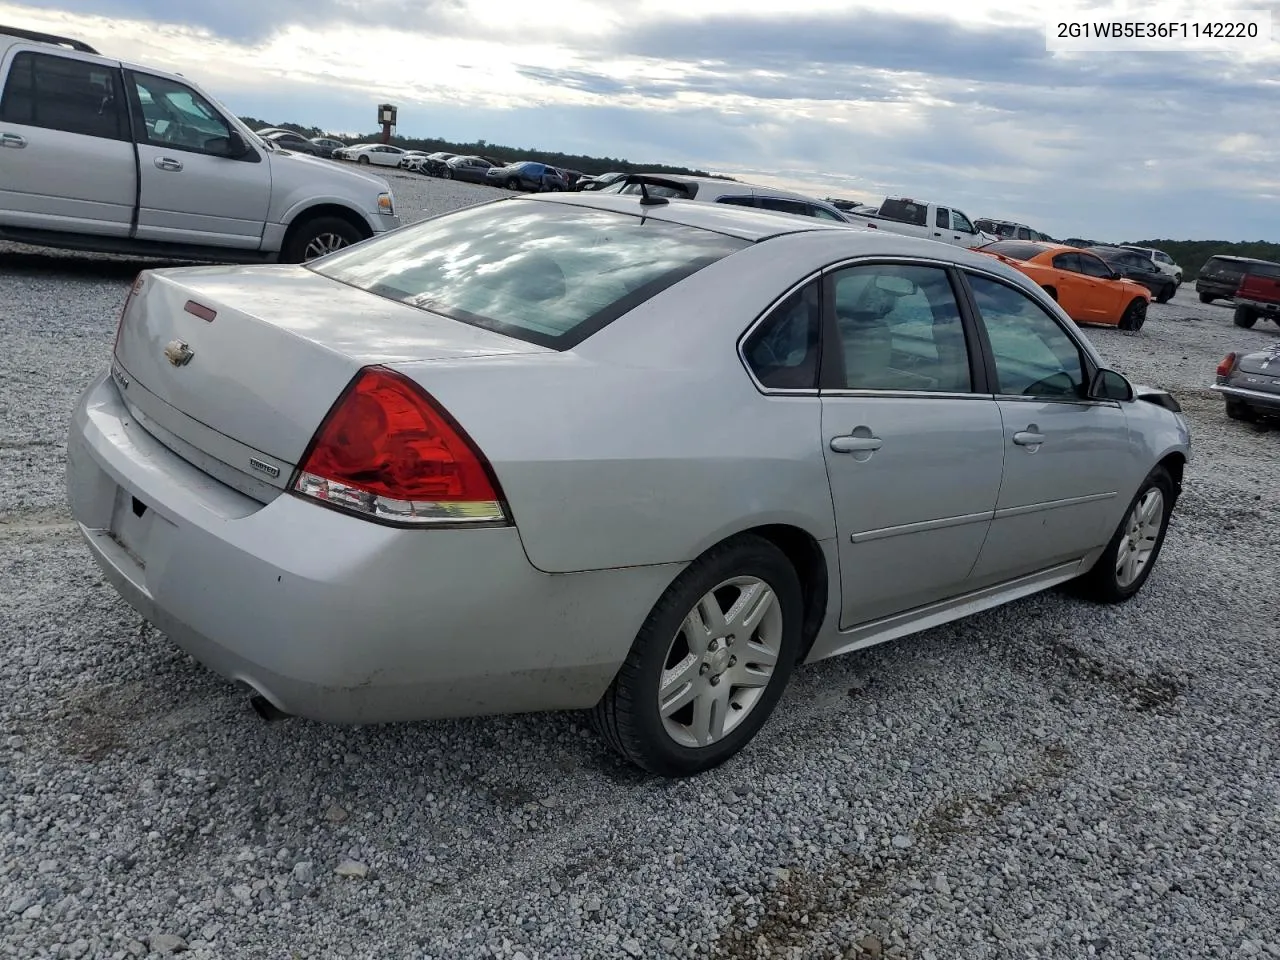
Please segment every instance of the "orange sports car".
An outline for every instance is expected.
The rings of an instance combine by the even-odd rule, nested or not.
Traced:
[[[1075,322],[1115,325],[1125,330],[1138,330],[1144,324],[1151,295],[1146,287],[1134,281],[1122,278],[1098,256],[1074,247],[1049,243],[1010,240],[994,242],[978,248],[978,252],[993,256],[1020,270],[1048,292]]]

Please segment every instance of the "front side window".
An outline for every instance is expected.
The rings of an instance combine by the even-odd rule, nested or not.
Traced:
[[[231,129],[227,123],[208,101],[186,86],[167,79],[133,72],[132,77],[143,122],[139,124],[139,139],[152,145],[179,150],[225,156],[229,150]]]
[[[823,207],[812,205],[810,207],[810,214],[819,219],[843,223],[849,222],[844,218],[829,210]]]
[[[1025,293],[999,281],[969,273],[968,280],[991,346],[998,382],[998,393],[1003,395],[1077,399],[1083,396],[1085,384],[1084,364],[1079,347],[1053,317]]]
[[[14,57],[0,103],[0,120],[70,133],[116,140],[128,140],[128,124],[120,88],[118,71],[89,62],[51,55],[21,52]]]
[[[756,207],[756,199],[751,196],[728,196],[717,198],[716,203],[745,207]]]
[[[742,347],[746,362],[761,385],[771,389],[811,389],[817,386],[819,344],[821,321],[819,281],[814,280],[784,299],[752,333]]]
[[[1082,253],[1078,255],[1081,267],[1081,272],[1091,277],[1109,279],[1112,275],[1110,268],[1099,258],[1090,254]]]
[[[961,212],[957,210],[952,210],[952,226],[956,231],[966,233],[974,233],[976,232],[968,218]]]
[[[972,386],[966,338],[957,301],[946,271],[937,267],[902,264],[870,264],[841,269],[832,275],[833,300],[839,342],[836,348],[843,360],[843,388],[847,389],[944,392],[970,392]]]
[[[699,270],[751,244],[747,241],[700,229],[629,214],[512,200],[489,203],[445,215],[376,238],[308,265],[316,272],[383,297],[523,340],[558,349],[568,349],[613,320]]]

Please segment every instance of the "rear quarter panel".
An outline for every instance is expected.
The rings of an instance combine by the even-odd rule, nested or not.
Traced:
[[[834,519],[820,436],[820,408],[817,396],[769,397],[756,390],[737,355],[737,341],[758,314],[804,274],[804,263],[767,255],[767,243],[726,258],[647,302],[571,351],[547,355],[401,365],[452,412],[489,459],[501,484],[531,563],[545,572],[559,572],[687,561],[731,534],[762,524],[789,524],[821,541],[834,536]]]

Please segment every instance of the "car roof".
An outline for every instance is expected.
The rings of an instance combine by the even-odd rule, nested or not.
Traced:
[[[1243,263],[1259,263],[1272,265],[1277,263],[1274,261],[1269,261],[1264,259],[1247,257],[1236,255],[1222,254],[1224,255],[1211,255],[1208,259],[1213,260],[1213,259],[1233,261]]]

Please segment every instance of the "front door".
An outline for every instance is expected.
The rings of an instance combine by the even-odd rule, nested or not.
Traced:
[[[1001,581],[1080,558],[1109,540],[1133,491],[1123,487],[1135,472],[1126,416],[1118,403],[1085,400],[1087,370],[1080,348],[1063,326],[1024,292],[991,277],[968,274],[968,281],[991,347],[997,381],[997,401],[1003,425],[1004,474],[991,527],[973,575],[977,586]]]
[[[17,51],[10,60],[0,101],[0,224],[21,228],[126,237],[131,231],[137,180],[120,69],[72,54],[57,54]]]
[[[231,125],[210,103],[188,86],[163,78],[129,70],[142,185],[136,238],[156,241],[248,249],[260,247],[271,195],[271,161],[251,144],[243,158],[228,157]]]
[[[999,409],[990,395],[980,392],[967,335],[947,271],[935,266],[883,262],[842,268],[829,275],[825,301],[837,342],[824,369],[822,397],[822,439],[837,522],[842,598],[840,625],[845,629],[965,592],[989,525],[1000,484],[1004,442]]]

